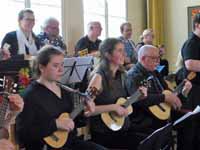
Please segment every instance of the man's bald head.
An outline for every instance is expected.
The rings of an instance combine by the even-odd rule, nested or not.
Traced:
[[[157,68],[156,67],[160,62],[160,60],[159,49],[154,46],[150,45],[145,45],[141,47],[138,52],[138,60],[143,66],[145,68],[149,71],[153,71]]]
[[[154,54],[155,53],[159,53],[159,51],[157,47],[150,45],[145,45],[141,47],[138,52],[138,61],[140,62],[143,56],[149,56],[153,53]]]

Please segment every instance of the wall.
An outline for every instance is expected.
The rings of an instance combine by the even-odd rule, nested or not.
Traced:
[[[84,23],[82,14],[83,16],[82,0],[63,0],[63,8],[64,8],[62,13],[64,17],[63,25],[62,26],[65,32],[63,34],[65,38],[67,44],[68,54],[73,54],[74,46],[80,37],[83,36],[84,30],[83,23]]]
[[[79,39],[83,36],[84,30],[83,23],[84,25],[83,16],[83,11],[82,4],[82,0],[62,0],[63,5],[61,6],[64,8],[62,13],[64,17],[64,20],[62,25],[64,33],[63,34],[65,38],[68,48],[68,54],[72,54],[73,52],[74,46]],[[127,0],[127,9],[128,7],[127,15],[127,19],[132,23],[134,32],[133,36],[133,40],[137,43],[139,40],[139,36],[142,32],[145,27],[146,29],[146,0]]]
[[[132,37],[134,42],[137,43],[140,41],[139,37],[143,31],[146,27],[147,21],[147,17],[146,12],[147,14],[146,5],[146,0],[127,0],[127,6],[128,10],[127,15],[127,20],[132,23],[133,29],[133,37]]]
[[[164,0],[164,20],[165,42],[167,50],[167,54],[166,57],[169,61],[170,65],[170,71],[175,71],[175,65],[177,57],[178,52],[181,48],[185,40],[187,39],[188,35],[188,28],[187,21],[188,23],[187,16],[187,7],[190,6],[200,5],[200,0]]]

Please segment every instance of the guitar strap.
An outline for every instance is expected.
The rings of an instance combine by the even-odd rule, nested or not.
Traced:
[[[152,81],[157,92],[160,93],[164,90],[164,89],[158,78],[154,75],[153,76]]]
[[[126,94],[128,95],[128,90],[126,85],[127,73],[126,71],[125,73],[121,73],[121,78],[122,88],[125,89]]]

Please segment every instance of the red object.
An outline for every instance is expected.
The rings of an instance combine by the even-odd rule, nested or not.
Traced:
[[[0,95],[0,102],[1,104],[3,100],[3,96],[1,95]]]

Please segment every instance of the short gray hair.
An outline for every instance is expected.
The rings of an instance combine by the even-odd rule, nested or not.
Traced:
[[[149,54],[149,50],[152,49],[157,49],[155,46],[151,45],[145,45],[141,47],[138,52],[138,61],[141,62],[141,58],[144,56],[147,56]]]
[[[98,25],[100,25],[102,24],[98,21],[92,21],[88,23],[87,25],[88,33],[94,26]]]
[[[59,22],[56,18],[52,17],[50,17],[46,19],[45,20],[42,26],[42,29],[44,29],[48,26],[50,22],[55,21],[53,22],[58,22],[59,24]]]

